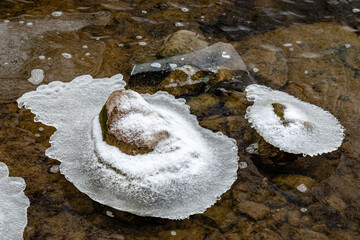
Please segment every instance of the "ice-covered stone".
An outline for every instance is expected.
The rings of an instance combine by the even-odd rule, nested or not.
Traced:
[[[165,127],[166,123],[160,115],[137,93],[131,90],[118,90],[111,93],[103,109],[100,114],[100,123],[102,126],[102,130],[103,138],[108,144],[116,146],[123,152],[132,155],[144,153],[151,151],[161,141],[168,138],[169,134]]]
[[[110,145],[103,141],[102,131],[99,119],[99,114],[108,97],[113,91],[121,89],[126,85],[120,74],[108,79],[94,79],[88,75],[79,77],[68,83],[56,82],[41,86],[35,91],[24,94],[18,101],[20,107],[24,106],[36,114],[35,120],[56,127],[57,131],[50,137],[51,146],[46,152],[47,156],[57,159],[61,162],[60,171],[81,191],[87,194],[94,200],[117,209],[143,216],[151,216],[174,219],[183,219],[192,214],[201,213],[217,201],[221,194],[228,190],[235,180],[237,175],[238,161],[236,141],[225,136],[200,127],[195,116],[191,115],[184,99],[177,99],[165,92],[158,92],[154,95],[133,93],[136,97],[129,107],[137,107],[141,109],[151,108],[162,125],[157,127],[164,128],[169,133],[169,137],[157,143],[152,151],[146,154],[130,155],[123,153],[117,147]],[[140,123],[149,123],[146,114],[138,116],[133,123],[137,128]]]
[[[248,107],[246,117],[259,134],[269,143],[285,152],[308,155],[312,156],[333,151],[337,149],[341,144],[344,137],[344,129],[336,118],[330,113],[317,106],[300,100],[286,93],[272,89],[263,85],[252,84],[245,89],[247,92],[247,99],[254,102],[253,106]]]
[[[16,177],[9,177],[9,172],[7,167],[5,163],[0,162],[0,239],[23,239],[23,233],[24,229],[27,224],[27,209],[30,204],[28,199],[23,192],[26,186],[25,182],[22,178]]]

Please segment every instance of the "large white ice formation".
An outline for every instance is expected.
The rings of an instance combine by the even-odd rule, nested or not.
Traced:
[[[286,93],[272,89],[263,85],[252,84],[245,89],[247,93],[247,100],[254,101],[253,105],[247,108],[246,117],[259,134],[269,143],[278,148],[289,153],[309,155],[312,156],[333,151],[337,149],[341,144],[344,137],[344,129],[336,118],[330,113],[317,106],[300,100]],[[278,116],[274,110],[274,104],[281,104],[284,108],[282,117]]]
[[[27,224],[27,209],[30,204],[28,199],[23,192],[26,186],[25,182],[22,178],[16,177],[9,177],[9,172],[7,167],[5,163],[0,162],[0,239],[10,239],[12,240],[23,239],[23,235],[24,229]]]
[[[94,79],[88,75],[79,77],[68,83],[56,82],[41,86],[35,91],[24,94],[18,101],[20,107],[24,106],[36,114],[35,120],[56,127],[57,131],[50,137],[51,146],[46,152],[47,156],[57,159],[61,162],[60,170],[69,181],[73,182],[76,187],[96,201],[120,210],[143,216],[151,216],[174,219],[183,219],[192,214],[201,213],[217,201],[220,195],[229,189],[236,178],[238,156],[235,140],[229,138],[220,133],[214,133],[209,130],[200,127],[195,116],[191,115],[184,99],[177,99],[165,92],[158,92],[153,95],[146,94],[142,95],[132,92],[134,102],[128,106],[137,106],[153,113],[134,116],[120,120],[117,127],[126,129],[137,128],[146,136],[144,131],[160,129],[169,132],[169,137],[157,143],[150,153],[138,155],[128,155],[120,151],[117,147],[109,145],[103,141],[98,115],[109,96],[113,91],[125,88],[125,84],[120,74],[107,79]],[[133,135],[130,130],[128,137]]]

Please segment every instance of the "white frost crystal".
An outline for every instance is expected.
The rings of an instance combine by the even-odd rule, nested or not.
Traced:
[[[27,209],[30,204],[28,199],[23,192],[26,186],[25,182],[22,178],[16,177],[9,177],[9,172],[7,167],[5,163],[0,162],[0,239],[23,239],[23,232],[25,227],[27,223]]]
[[[46,152],[47,156],[57,159],[61,162],[60,171],[81,191],[87,194],[94,200],[117,209],[143,216],[151,216],[174,219],[183,219],[192,214],[201,213],[216,202],[220,195],[229,189],[237,177],[238,159],[236,141],[225,136],[200,127],[195,116],[191,115],[184,99],[177,99],[165,92],[158,92],[153,95],[144,94],[135,106],[140,107],[145,106],[152,109],[160,119],[155,120],[163,125],[158,127],[166,129],[170,136],[157,144],[152,152],[140,155],[128,155],[120,151],[117,147],[109,145],[103,141],[98,115],[111,92],[124,88],[125,84],[120,74],[108,79],[94,79],[88,75],[79,77],[68,83],[56,82],[41,86],[35,91],[24,94],[18,101],[20,107],[24,106],[36,114],[35,120],[56,127],[57,131],[50,137],[51,146]],[[134,128],[144,123],[143,130],[152,125],[151,119],[139,117],[134,120]],[[128,127],[132,124],[127,122],[124,126]]]
[[[337,149],[341,144],[344,137],[344,129],[336,118],[330,113],[317,106],[300,100],[286,93],[272,89],[263,85],[252,84],[245,89],[247,93],[247,99],[254,102],[253,106],[248,107],[246,117],[259,134],[269,143],[278,148],[289,153],[309,155],[312,156],[333,151]],[[283,120],[274,112],[274,108],[272,104],[280,104],[285,106]]]

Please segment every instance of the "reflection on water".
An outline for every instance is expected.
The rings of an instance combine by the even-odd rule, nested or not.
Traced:
[[[360,44],[357,34],[360,9],[360,1],[324,0],[319,1],[303,0],[286,0],[225,1],[221,0],[175,1],[132,1],[68,0],[60,1],[2,0],[0,4],[0,106],[0,160],[8,165],[11,176],[23,177],[27,184],[26,195],[30,198],[31,205],[28,211],[28,225],[25,231],[24,239],[265,239],[360,239],[360,207],[358,201],[360,194],[359,170],[360,120],[359,102]],[[242,167],[238,170],[238,179],[229,191],[216,204],[203,214],[181,221],[146,218],[116,211],[92,201],[80,192],[59,173],[54,170],[60,162],[45,157],[44,152],[50,145],[49,138],[55,129],[33,122],[33,115],[28,111],[17,108],[15,100],[24,93],[35,89],[37,85],[28,80],[34,69],[41,69],[44,76],[42,83],[47,83],[57,80],[67,82],[80,75],[90,74],[96,77],[108,77],[120,72],[128,80],[133,65],[153,60],[165,37],[181,29],[186,29],[203,35],[209,44],[221,41],[231,43],[240,54],[256,82],[287,92],[303,100],[322,107],[335,115],[346,129],[346,136],[342,147],[334,152],[315,157],[287,156],[296,159],[288,163],[274,164],[274,160],[280,155],[275,149],[259,146],[258,155],[250,154],[244,150],[259,138],[243,117],[247,106],[245,93],[230,86],[215,86],[191,96],[184,96],[203,126],[222,132],[237,140]]]

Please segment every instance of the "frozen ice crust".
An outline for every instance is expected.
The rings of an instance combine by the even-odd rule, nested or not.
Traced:
[[[247,99],[255,103],[247,109],[246,118],[256,130],[267,142],[280,149],[286,152],[297,154],[303,154],[312,156],[333,151],[337,149],[341,144],[344,137],[344,129],[336,118],[330,113],[317,106],[300,100],[286,93],[272,89],[263,85],[252,84],[245,89],[247,93]],[[283,111],[283,119],[276,114],[274,110],[274,104],[280,104],[286,108]]]
[[[24,190],[26,187],[25,181],[21,178],[17,177],[9,177],[9,171],[5,163],[0,162],[0,224],[0,239],[12,239],[14,240],[23,239],[23,235],[24,229],[27,224],[27,209],[30,205],[29,200],[24,194]]]
[[[125,84],[120,74],[106,79],[94,79],[88,75],[76,78],[71,83],[53,82],[48,85],[42,85],[35,91],[27,93],[18,99],[19,107],[24,106],[36,114],[35,120],[56,127],[57,131],[50,138],[51,147],[45,152],[47,156],[57,159],[61,162],[60,172],[81,191],[85,193],[94,200],[119,210],[130,212],[142,216],[150,216],[173,219],[181,219],[186,218],[190,215],[203,212],[217,201],[223,193],[229,189],[237,177],[238,159],[236,142],[220,133],[214,133],[199,126],[196,117],[190,114],[189,108],[185,103],[185,99],[176,99],[171,95],[165,92],[158,92],[153,95],[146,94],[142,95],[136,93],[140,103],[133,106],[149,108],[156,112],[154,121],[162,124],[159,128],[164,128],[170,133],[170,137],[156,145],[153,151],[147,154],[133,156],[122,153],[117,147],[108,145],[103,141],[98,116],[110,93],[116,90],[124,88]],[[153,123],[149,117],[143,119],[138,115],[137,122],[134,126],[143,123],[142,129],[149,129]],[[133,126],[128,122],[122,122],[126,127]]]

